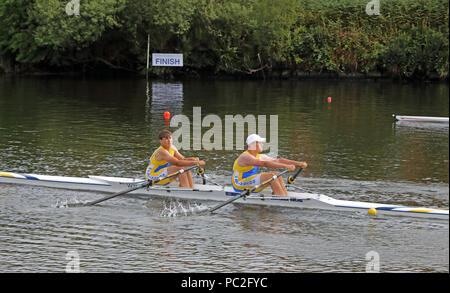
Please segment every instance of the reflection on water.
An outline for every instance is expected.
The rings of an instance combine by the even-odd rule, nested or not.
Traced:
[[[403,121],[396,121],[396,126],[399,127],[408,127],[422,129],[434,130],[447,132],[448,134],[449,127],[449,123],[426,122],[421,122]]]
[[[157,133],[166,126],[163,117],[164,110],[192,118],[193,107],[202,106],[202,113],[212,113],[222,117],[226,115],[278,115],[279,156],[307,161],[309,166],[296,181],[296,185],[307,191],[321,193],[342,199],[445,208],[449,205],[449,160],[448,127],[408,126],[393,122],[392,113],[407,113],[426,116],[448,116],[448,84],[421,86],[366,82],[277,82],[202,82],[196,81],[168,83],[128,79],[116,80],[82,80],[62,78],[0,78],[0,171],[75,176],[98,175],[132,177],[143,177],[147,159],[158,145]],[[381,255],[380,271],[448,272],[448,222],[383,216],[371,217],[366,214],[251,206],[229,204],[212,215],[199,213],[184,216],[183,210],[200,209],[215,203],[190,201],[169,202],[165,199],[154,197],[144,199],[131,196],[119,197],[90,208],[57,208],[57,203],[94,200],[105,194],[2,184],[0,188],[0,263],[2,272],[63,272],[67,266],[66,254],[73,250],[79,253],[81,271],[97,272],[365,272],[366,253],[373,250]],[[182,154],[201,157],[207,161],[206,171],[211,183],[229,184],[232,163],[239,151],[187,150]]]
[[[145,109],[150,112],[149,117],[152,117],[152,120],[147,120],[147,124],[152,125],[157,124],[162,121],[163,113],[167,111],[171,113],[171,116],[177,115],[182,113],[183,105],[183,84],[179,82],[177,83],[151,82],[151,96],[148,96],[146,105],[149,109]]]

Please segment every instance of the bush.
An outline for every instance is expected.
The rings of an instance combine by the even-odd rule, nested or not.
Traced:
[[[435,75],[444,78],[448,77],[449,57],[448,25],[449,5],[448,0],[409,0],[381,1],[380,16],[367,16],[365,9],[369,0],[276,0],[115,0],[81,1],[80,16],[68,16],[65,12],[66,0],[1,0],[0,5],[0,55],[15,59],[17,63],[43,68],[50,66],[57,68],[95,68],[100,64],[116,69],[124,69],[142,72],[146,65],[147,37],[150,33],[151,52],[183,52],[185,66],[177,70],[181,73],[192,72],[212,74],[241,74],[256,76],[261,72],[288,69],[312,72],[351,73],[388,72],[404,78],[414,78],[425,79]],[[152,67],[150,71],[156,74],[164,73],[165,69]]]

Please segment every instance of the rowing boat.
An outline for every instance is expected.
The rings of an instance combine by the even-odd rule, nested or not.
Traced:
[[[245,198],[239,198],[235,203],[301,208],[305,208],[346,211],[361,211],[366,212],[370,209],[375,209],[378,214],[383,214],[441,219],[448,220],[449,216],[448,210],[397,205],[352,201],[335,199],[326,195],[311,193],[302,193],[289,191],[289,197],[276,196],[262,192],[254,194]],[[76,190],[82,190],[104,192],[116,192],[133,187],[146,182],[142,179],[99,176],[88,176],[87,178],[30,174],[23,174],[8,172],[0,172],[0,183],[33,185],[38,186]],[[184,188],[172,186],[153,186],[146,189],[137,189],[130,193],[139,196],[157,196],[169,198],[215,201],[226,201],[239,194],[231,188],[233,187],[203,184],[205,185],[198,185],[194,188]]]
[[[411,116],[395,115],[396,114],[393,115],[396,120],[402,121],[406,121],[425,122],[434,122],[449,123],[449,118],[447,117],[437,117],[417,116]]]

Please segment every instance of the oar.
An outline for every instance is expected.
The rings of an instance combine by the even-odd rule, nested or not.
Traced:
[[[294,183],[296,178],[300,173],[303,169],[307,167],[307,165],[305,162],[296,173],[294,176],[289,176],[287,180],[288,185],[289,184],[293,184]]]
[[[156,180],[150,180],[147,182],[136,186],[131,188],[114,194],[94,201],[82,204],[70,204],[67,206],[71,207],[90,206],[91,206],[96,204],[113,198],[133,191],[138,189],[145,188],[149,186],[151,186],[159,182],[172,177],[178,175],[195,168],[196,168],[200,167],[196,164],[184,169],[179,170],[173,173],[163,177],[159,178]]]
[[[197,169],[197,174],[202,177],[203,185],[207,184],[206,183],[205,172],[204,168],[200,167],[198,168]]]
[[[220,208],[233,202],[238,199],[242,197],[244,197],[244,198],[249,195],[256,190],[261,188],[263,187],[272,181],[277,179],[279,177],[289,171],[287,170],[286,170],[279,173],[268,179],[262,183],[249,189],[244,190],[233,198],[210,209],[209,212],[211,213]]]

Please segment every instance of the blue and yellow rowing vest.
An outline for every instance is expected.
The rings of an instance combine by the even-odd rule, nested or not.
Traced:
[[[150,159],[149,165],[148,166],[146,170],[146,179],[153,179],[153,180],[159,177],[168,175],[166,171],[167,167],[169,167],[171,164],[165,160],[161,160],[159,161],[155,159],[156,155],[156,154],[159,150],[163,148],[162,145],[155,150]],[[157,184],[161,185],[165,185],[171,182],[177,178],[173,177],[159,182]],[[171,156],[174,156],[174,150],[170,147],[169,152]]]
[[[247,151],[245,151],[236,159],[233,165],[232,182],[233,187],[235,191],[241,191],[252,187],[260,183],[256,181],[256,177],[260,175],[259,172],[260,168],[256,166],[244,166],[246,167],[239,166],[238,161],[242,154],[247,154],[252,155]],[[260,159],[260,155],[258,153],[255,158]]]

